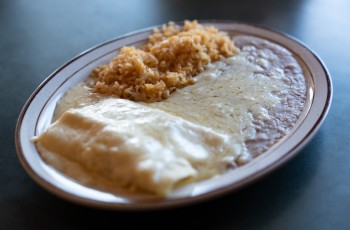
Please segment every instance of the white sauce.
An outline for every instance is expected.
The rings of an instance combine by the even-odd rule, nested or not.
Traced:
[[[177,184],[183,180],[196,181],[211,177],[224,172],[227,168],[236,158],[244,153],[240,144],[227,135],[219,133],[209,128],[200,126],[160,110],[154,109],[123,99],[104,99],[96,104],[67,111],[47,130],[36,140],[40,143],[40,150],[58,154],[74,162],[78,162],[81,166],[98,176],[107,178],[115,182],[119,186],[139,189],[160,195],[165,195]]]
[[[254,73],[261,70],[260,66],[249,63],[243,55],[237,55],[220,62],[209,65],[207,69],[196,77],[197,81],[195,84],[186,87],[173,94],[169,99],[161,102],[150,103],[145,105],[163,110],[185,119],[204,126],[210,127],[223,133],[231,135],[242,143],[249,139],[255,139],[255,130],[253,127],[253,115],[263,120],[270,119],[267,109],[272,109],[280,103],[280,99],[272,93],[275,90],[288,90],[286,85],[280,80],[271,78],[261,74]],[[281,74],[276,71],[276,75]]]

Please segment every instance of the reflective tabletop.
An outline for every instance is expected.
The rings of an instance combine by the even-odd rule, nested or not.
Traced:
[[[251,0],[228,1],[223,0],[209,1],[190,0],[182,1],[171,0],[163,1],[158,0],[98,1],[69,0],[53,1],[38,0],[32,1],[15,0],[0,2],[0,117],[0,229],[102,229],[123,227],[180,228],[189,227],[211,229],[349,229],[350,223],[350,154],[349,133],[350,125],[347,119],[350,113],[350,51],[350,0],[297,0],[293,1]],[[61,199],[43,189],[30,178],[19,163],[14,142],[14,135],[17,118],[26,101],[43,80],[57,68],[78,54],[91,47],[123,34],[147,27],[185,19],[214,19],[233,20],[266,26],[286,33],[301,41],[320,56],[332,76],[334,92],[332,106],[324,123],[311,142],[294,158],[282,167],[260,180],[238,191],[210,201],[185,207],[157,211],[127,212],[103,210],[81,206]]]

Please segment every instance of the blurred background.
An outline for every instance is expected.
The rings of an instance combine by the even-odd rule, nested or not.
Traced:
[[[175,227],[182,228],[186,226],[198,228],[217,229],[350,229],[350,196],[350,148],[348,143],[350,126],[348,120],[350,112],[349,97],[350,83],[350,0],[289,0],[284,1],[262,0],[213,0],[67,0],[1,0],[0,5],[0,145],[0,229],[71,229],[84,228],[88,229],[126,226],[131,227],[156,227],[160,228]],[[332,107],[324,124],[313,140],[298,156],[281,168],[262,180],[239,191],[206,203],[178,209],[153,212],[124,213],[98,210],[75,205],[57,198],[36,185],[23,170],[17,158],[14,143],[14,131],[17,118],[26,100],[44,79],[57,68],[78,54],[91,47],[123,34],[147,27],[187,19],[219,19],[232,20],[263,25],[288,33],[304,43],[321,57],[332,75],[334,87],[334,95]]]

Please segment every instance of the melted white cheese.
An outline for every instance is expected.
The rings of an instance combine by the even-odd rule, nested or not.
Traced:
[[[245,57],[241,55],[236,55],[223,61],[210,64],[207,69],[196,77],[197,80],[195,84],[186,87],[178,91],[165,101],[145,104],[150,107],[160,109],[200,125],[210,127],[218,131],[232,136],[239,141],[243,143],[247,140],[255,138],[256,132],[253,125],[253,116],[262,120],[266,120],[270,119],[268,110],[273,108],[280,103],[280,99],[271,92],[278,90],[287,90],[287,88],[280,79],[273,79],[257,72],[261,71],[260,66],[249,63]],[[282,74],[270,69],[277,75]]]
[[[119,99],[105,99],[95,104],[67,111],[36,140],[40,145],[40,150],[60,155],[72,161],[77,162],[87,170],[99,176],[107,178],[119,186],[133,188],[161,195],[165,195],[179,183],[184,180],[195,181],[207,178],[224,172],[227,168],[239,155],[243,154],[243,148],[229,136],[195,124],[157,109],[152,109],[127,100]]]

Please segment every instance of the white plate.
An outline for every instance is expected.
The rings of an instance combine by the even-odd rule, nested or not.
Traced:
[[[332,95],[332,86],[330,77],[325,67],[317,56],[302,44],[289,36],[263,27],[228,21],[202,21],[201,24],[211,24],[224,31],[234,34],[250,35],[263,38],[276,43],[290,50],[297,58],[303,68],[307,84],[307,102],[304,110],[292,131],[283,138],[265,153],[243,166],[219,177],[192,184],[181,188],[172,193],[170,197],[163,199],[151,199],[143,197],[134,198],[119,194],[113,194],[86,187],[72,180],[48,165],[42,160],[31,138],[38,135],[50,125],[56,103],[69,88],[83,81],[94,68],[109,61],[120,47],[127,45],[140,45],[146,41],[153,28],[144,29],[112,40],[92,48],[84,52],[68,62],[51,74],[35,91],[28,100],[19,116],[16,131],[15,139],[18,156],[27,173],[40,185],[49,191],[65,199],[86,205],[114,209],[152,209],[177,206],[206,200],[239,188],[260,178],[280,166],[298,153],[317,131],[324,119],[329,109]]]

